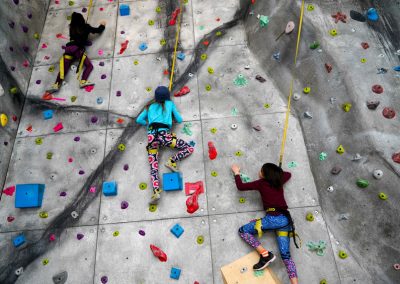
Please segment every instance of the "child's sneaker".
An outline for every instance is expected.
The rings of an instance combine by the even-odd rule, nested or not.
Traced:
[[[153,192],[153,194],[149,203],[150,205],[154,205],[158,204],[159,201],[161,197],[160,193],[163,191],[160,189],[155,189]]]
[[[88,86],[93,86],[96,84],[91,82],[90,82],[86,80],[81,80],[80,83],[80,88],[84,88]]]
[[[178,172],[179,171],[177,165],[177,163],[172,161],[172,158],[169,158],[168,162],[164,165],[168,168],[174,172]]]
[[[267,257],[262,257],[264,256],[260,255],[260,259],[258,263],[253,266],[253,269],[256,271],[262,270],[264,269],[272,262],[276,259],[275,255],[271,252],[270,251]]]
[[[60,85],[58,83],[54,83],[51,87],[50,89],[46,90],[46,92],[50,93],[50,94],[58,92],[60,88]]]

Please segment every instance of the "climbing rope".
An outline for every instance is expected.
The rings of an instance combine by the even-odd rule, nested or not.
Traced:
[[[88,8],[86,22],[87,23],[89,19],[91,9],[93,5],[93,0],[90,0],[90,2]]]
[[[285,145],[286,141],[288,128],[289,124],[289,117],[291,109],[291,100],[293,92],[294,76],[292,76],[292,79],[290,84],[290,88],[288,100],[288,104],[284,126],[283,136],[281,146],[279,160],[279,165],[281,168],[283,159],[285,149]],[[301,37],[302,24],[303,20],[305,1],[306,0],[302,0],[300,16],[299,23],[298,32],[294,62],[294,70],[296,67],[297,59]]]
[[[181,20],[182,16],[181,16],[183,12],[182,7],[182,0],[180,0],[180,11],[178,17],[178,24],[175,41],[174,52],[173,58],[172,67],[169,85],[169,91],[173,90],[172,89],[174,73],[177,55],[177,50],[179,39],[181,24]]]

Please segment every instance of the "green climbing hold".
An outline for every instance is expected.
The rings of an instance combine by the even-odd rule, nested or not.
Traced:
[[[45,258],[47,259],[43,259],[42,261],[42,265],[47,265],[49,263],[49,259]]]
[[[143,190],[147,189],[147,184],[143,182],[139,184],[139,189]]]
[[[365,188],[369,186],[369,182],[367,180],[363,179],[358,179],[356,183],[358,187],[359,186],[361,188]]]
[[[56,66],[52,65],[48,68],[48,72],[49,72],[51,73],[55,71],[55,67]]]
[[[34,33],[33,37],[38,40],[39,38],[40,40],[40,36],[39,33]]]
[[[72,6],[76,3],[73,1],[69,1],[68,4],[70,6]]]
[[[150,212],[154,212],[157,211],[157,205],[153,204],[149,206],[149,210]]]
[[[306,220],[311,222],[314,221],[315,218],[313,214],[311,213],[307,213],[306,218]]]
[[[71,102],[75,102],[77,98],[77,96],[73,96],[69,99],[71,99]]]
[[[247,79],[243,76],[245,75],[239,74],[235,79],[234,81],[233,81],[236,86],[243,87],[241,86],[246,86],[248,82],[247,83]]]
[[[126,148],[126,146],[122,143],[118,145],[119,152],[120,150],[121,152],[125,150]]]
[[[319,160],[322,161],[326,160],[328,155],[327,154],[326,152],[321,152],[319,156]]]
[[[315,41],[311,44],[310,44],[309,48],[313,50],[317,49],[320,45],[321,44],[317,41]]]
[[[18,88],[16,87],[11,87],[13,88],[10,88],[9,92],[11,92],[9,93],[13,95],[17,94],[18,90]]]
[[[115,237],[119,236],[119,231],[114,231],[113,236]]]
[[[241,172],[240,177],[243,183],[247,183],[251,181],[250,177],[243,173],[242,174]]]
[[[259,18],[260,24],[260,26],[263,27],[267,27],[269,22],[269,20],[268,16],[262,15],[261,14]]]
[[[338,254],[341,259],[346,259],[348,256],[346,252],[342,250],[340,250]]]
[[[298,164],[296,163],[298,162],[292,161],[288,163],[288,168],[293,168],[297,167]]]
[[[204,237],[201,235],[197,237],[197,244],[201,245],[202,244],[204,243]]]
[[[380,191],[379,195],[378,195],[381,200],[387,200],[388,198],[388,197],[385,193],[381,192]]]
[[[242,204],[246,202],[246,199],[242,197],[240,198],[239,199],[239,203],[243,203]]]
[[[39,137],[35,139],[36,146],[37,145],[42,145],[43,141],[43,140],[44,139]]]
[[[256,271],[256,270],[253,272],[255,277],[262,277],[264,274],[264,270],[262,270]]]
[[[322,240],[321,240],[317,243],[316,241],[315,243],[311,241],[310,241],[306,244],[310,251],[315,251],[318,256],[323,256],[325,253],[326,246],[326,242]]]
[[[192,127],[192,123],[190,122],[186,123],[184,123],[184,126],[181,132],[189,136],[191,136],[193,133],[191,129],[190,128]]]
[[[46,158],[50,160],[52,159],[53,153],[52,152],[48,152],[46,155]]]
[[[238,112],[237,108],[233,107],[231,110],[231,114],[234,116],[237,116]]]

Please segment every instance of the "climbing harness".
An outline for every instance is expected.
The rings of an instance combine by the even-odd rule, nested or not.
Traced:
[[[175,41],[174,52],[173,58],[172,67],[169,85],[169,91],[173,90],[172,89],[173,82],[173,78],[175,73],[175,67],[177,55],[177,49],[179,41],[180,30],[181,26],[181,20],[183,11],[182,8],[182,0],[180,0],[180,11],[178,17],[178,24]]]
[[[60,58],[60,79],[64,80],[65,75],[64,60],[64,59],[71,60],[73,59],[73,56],[65,54]]]
[[[169,126],[165,124],[161,123],[153,123],[149,126],[148,130],[152,133],[154,134],[154,139],[155,141],[158,137],[160,133],[160,129],[165,130],[163,129],[168,129],[169,131]],[[175,133],[171,133],[172,137],[172,142],[171,140],[170,148],[175,148],[177,141],[177,137]],[[150,142],[147,146],[148,153],[151,154],[156,154],[158,153],[158,149],[155,149],[151,147],[151,143]]]
[[[279,165],[281,168],[283,159],[287,134],[289,123],[289,117],[291,105],[291,100],[293,92],[294,77],[293,79],[293,76],[290,85],[290,91],[288,101],[288,106],[287,108],[285,121],[283,135],[279,159]],[[296,66],[301,36],[301,34],[303,19],[304,12],[305,0],[302,0],[300,17],[299,22],[298,33],[296,47],[294,63],[294,69]]]

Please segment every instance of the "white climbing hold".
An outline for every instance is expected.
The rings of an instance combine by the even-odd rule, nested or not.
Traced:
[[[353,156],[352,161],[357,161],[362,159],[362,156],[358,153],[357,153]]]
[[[329,186],[327,189],[328,192],[333,192],[334,191],[334,187],[333,186]]]
[[[335,97],[331,97],[330,99],[330,103],[333,104],[336,102],[336,98]]]
[[[232,130],[236,130],[238,127],[238,125],[236,124],[232,124],[231,127]]]
[[[18,277],[19,276],[23,273],[23,267],[21,267],[17,269],[16,268],[15,273]]]
[[[313,117],[311,112],[307,111],[304,113],[304,117],[307,118],[312,119]]]
[[[298,101],[301,97],[301,95],[297,93],[294,93],[293,95],[293,99],[296,101]]]
[[[77,219],[79,215],[76,211],[72,211],[71,214],[72,218],[76,219],[76,217]]]
[[[376,170],[374,170],[373,175],[374,178],[379,180],[380,179],[383,177],[383,171],[378,169]]]

